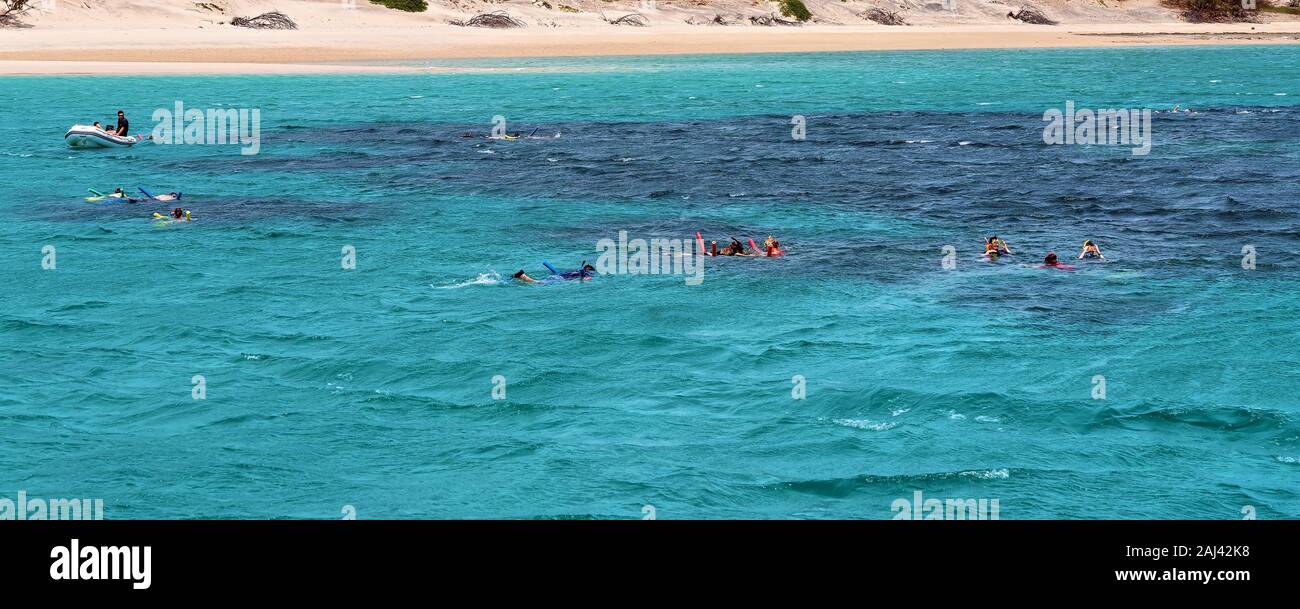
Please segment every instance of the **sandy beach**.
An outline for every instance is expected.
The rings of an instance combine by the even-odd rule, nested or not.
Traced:
[[[57,0],[53,10],[33,10],[25,21],[32,27],[0,30],[0,75],[389,72],[439,69],[437,60],[620,55],[1126,46],[1131,45],[1300,44],[1300,21],[1288,15],[1265,15],[1262,23],[1198,24],[1179,22],[1177,14],[1150,0],[1126,2],[1122,10],[1099,3],[1045,3],[1047,13],[1062,21],[1058,26],[1032,25],[1006,18],[1007,5],[994,0],[958,4],[956,10],[934,10],[937,5],[918,5],[904,12],[908,26],[884,26],[867,21],[861,14],[878,3],[829,0],[807,3],[817,16],[803,27],[764,27],[747,24],[746,16],[763,15],[772,7],[730,0],[626,5],[591,0],[558,12],[551,3],[454,3],[458,6],[432,6],[426,13],[406,13],[363,2],[350,5],[338,0],[204,3],[109,0],[93,8],[78,0]],[[297,21],[298,30],[256,30],[231,26],[230,18],[279,9]],[[501,9],[529,25],[505,30],[453,26],[447,22]],[[618,27],[603,20],[632,12],[646,16],[647,27]],[[725,15],[735,26],[690,25]]]

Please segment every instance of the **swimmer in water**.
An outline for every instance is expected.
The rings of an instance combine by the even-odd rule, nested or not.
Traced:
[[[1083,248],[1077,259],[1094,258],[1105,260],[1105,256],[1100,251],[1098,246],[1092,240],[1085,240],[1083,244]]]
[[[755,256],[760,255],[756,252],[747,252],[743,244],[738,240],[733,237],[730,243],[721,250],[717,250],[716,241],[713,242],[714,256]]]
[[[779,256],[785,253],[781,250],[780,243],[772,235],[768,235],[763,244],[763,254],[767,256]]]
[[[591,265],[584,262],[579,270],[562,273],[559,275],[562,279],[569,280],[577,279],[585,281],[592,279],[594,276],[595,268]]]
[[[577,280],[588,281],[595,277],[595,267],[584,262],[579,270],[556,274],[544,279],[540,280],[529,275],[522,269],[513,274],[511,277],[524,283],[543,283],[554,278],[560,280]]]
[[[1061,264],[1055,252],[1048,252],[1044,259],[1043,264],[1040,268],[1054,268],[1060,270],[1072,270],[1076,267],[1069,265]]]
[[[1010,250],[1006,242],[995,235],[993,235],[986,240],[985,254],[1008,255],[1014,254]]]
[[[160,213],[156,212],[153,213],[153,220],[164,220],[174,222],[192,222],[191,211],[180,208],[174,208],[167,217]]]

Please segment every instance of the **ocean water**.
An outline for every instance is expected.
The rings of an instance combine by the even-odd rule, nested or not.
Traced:
[[[811,54],[510,61],[493,73],[329,76],[52,77],[0,79],[0,170],[6,190],[0,220],[0,496],[102,497],[106,518],[340,518],[352,507],[360,518],[892,518],[898,498],[998,499],[1000,519],[1300,517],[1300,314],[1300,46],[1271,47]],[[519,286],[509,274],[596,260],[598,240],[630,238],[781,238],[786,258],[707,259],[702,286],[671,275],[603,275],[592,281]],[[153,111],[184,106],[259,110],[261,151],[245,156],[235,145],[140,145],[128,150],[70,151],[60,139],[65,128],[125,109],[135,132],[150,133]],[[1150,155],[1133,155],[1127,146],[1045,146],[1043,112],[1071,100],[1080,108],[1188,108],[1194,113],[1154,113]],[[85,203],[86,188],[180,190],[196,222],[155,227],[147,217],[166,205]],[[1048,249],[1073,259],[1083,239],[1096,239],[1109,259],[1066,272],[1035,268]],[[1018,254],[991,265],[979,258],[983,237],[998,233]],[[486,140],[495,115],[536,139]],[[791,138],[793,115],[806,118],[807,139]],[[356,249],[355,269],[340,264],[346,246]],[[1246,246],[1256,252],[1254,269],[1242,268]]]

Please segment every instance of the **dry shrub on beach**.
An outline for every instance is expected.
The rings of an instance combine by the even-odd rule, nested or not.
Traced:
[[[1162,0],[1165,7],[1179,11],[1180,15],[1185,21],[1198,23],[1254,22],[1258,20],[1257,11],[1245,9],[1241,0]],[[1266,2],[1262,0],[1256,4],[1260,7],[1269,6]]]
[[[712,19],[699,19],[692,17],[685,20],[685,23],[692,25],[710,25],[727,26],[742,21],[742,15],[736,15],[733,17],[727,17],[721,14],[716,14]]]
[[[394,9],[407,12],[423,12],[428,10],[427,0],[371,0],[371,4],[380,4],[388,8]]]
[[[862,16],[866,19],[884,25],[903,26],[908,24],[899,13],[878,8],[872,8]]]
[[[32,8],[31,0],[0,0],[0,27],[19,28],[32,27],[21,21],[21,17]]]
[[[525,27],[525,23],[508,15],[505,11],[497,11],[492,13],[479,14],[465,21],[455,20],[448,21],[452,25],[466,27],[480,27],[500,29]]]
[[[249,18],[241,17],[235,17],[230,22],[233,26],[257,29],[294,30],[298,29],[297,24],[287,16],[278,11],[274,11]]]
[[[1019,12],[1008,12],[1008,18],[1019,20],[1026,23],[1042,25],[1057,25],[1059,22],[1049,19],[1043,12],[1036,8],[1031,6],[1023,6]]]
[[[781,19],[773,15],[759,15],[761,16],[751,17],[749,19],[752,24],[762,26],[801,26],[802,24],[798,21],[793,21]]]
[[[607,18],[602,15],[602,18],[608,23],[612,25],[625,25],[637,27],[646,27],[648,24],[644,16],[636,13],[632,13],[612,20]]]

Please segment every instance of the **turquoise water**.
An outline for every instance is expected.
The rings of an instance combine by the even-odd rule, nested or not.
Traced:
[[[349,504],[360,518],[641,518],[648,504],[658,518],[890,518],[896,498],[998,498],[1001,518],[1241,518],[1247,505],[1261,518],[1300,517],[1296,283],[1300,249],[1300,47],[870,53],[511,61],[514,72],[482,74],[144,78],[0,78],[0,166],[8,189],[0,219],[0,496],[103,497],[107,518],[338,518]],[[790,255],[780,259],[709,259],[702,286],[687,286],[681,276],[605,275],[591,281],[528,286],[509,281],[511,272],[594,260],[600,238],[689,238],[699,229],[708,238],[779,236]],[[261,153],[244,157],[237,146],[140,146],[124,151],[70,151],[59,139],[65,128],[125,109],[135,132],[149,133],[154,108],[259,108]],[[1079,107],[1194,108],[1195,114],[1155,114],[1152,154],[1136,158],[1126,148],[1043,145],[1043,112],[1069,100]],[[85,203],[85,188],[181,190],[196,223],[155,227],[146,217],[167,205]],[[1062,273],[1033,265],[1050,248],[1072,258],[1084,238],[1096,239],[1110,260]],[[978,259],[982,236],[1001,234],[1018,254],[993,266]],[[496,114],[517,130],[557,139],[485,140]],[[789,137],[794,114],[807,117],[807,140]],[[1257,248],[1256,269],[1242,269],[1242,246]],[[42,269],[43,247],[55,246],[56,269]],[[341,268],[343,247],[355,247],[356,269]],[[944,245],[956,247],[956,269],[943,268]],[[204,376],[206,399],[192,399],[194,375]],[[494,376],[505,377],[506,400],[493,400]],[[806,399],[794,399],[795,376],[806,381]]]

